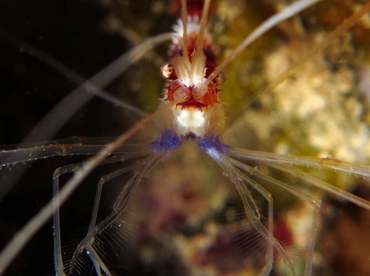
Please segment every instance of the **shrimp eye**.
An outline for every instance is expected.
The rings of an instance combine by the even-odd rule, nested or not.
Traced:
[[[214,79],[216,84],[219,85],[225,82],[226,78],[226,74],[222,71],[214,78],[216,79]]]
[[[162,75],[165,79],[169,79],[174,70],[173,65],[171,63],[167,62],[168,63],[163,64],[161,68],[161,71]]]

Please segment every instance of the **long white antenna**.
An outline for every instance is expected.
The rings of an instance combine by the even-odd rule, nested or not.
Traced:
[[[275,14],[265,21],[256,29],[236,48],[228,55],[207,79],[207,83],[211,82],[224,68],[229,62],[234,59],[234,57],[242,51],[255,40],[263,34],[279,23],[293,16],[307,8],[320,0],[300,0],[288,6],[277,14]]]

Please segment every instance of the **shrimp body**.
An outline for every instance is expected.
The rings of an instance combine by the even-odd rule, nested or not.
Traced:
[[[172,47],[169,52],[169,62],[163,65],[161,69],[162,73],[166,80],[166,84],[163,92],[164,96],[163,101],[163,106],[170,106],[170,111],[165,115],[161,125],[175,132],[182,140],[190,137],[195,138],[203,137],[210,134],[219,134],[223,131],[224,114],[220,98],[218,94],[219,90],[217,86],[223,82],[223,76],[219,75],[211,81],[207,79],[215,69],[216,65],[216,55],[210,40],[210,37],[205,27],[206,22],[206,18],[198,18],[203,8],[202,6],[197,6],[197,9],[188,9],[188,20],[178,20],[178,24],[174,26],[175,34]],[[197,1],[202,5],[202,1]],[[187,24],[186,28],[183,24]]]

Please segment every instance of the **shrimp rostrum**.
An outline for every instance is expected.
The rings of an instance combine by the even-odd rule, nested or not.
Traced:
[[[97,275],[139,275],[147,273],[178,275],[268,275],[272,272],[278,275],[311,275],[318,272],[334,273],[325,262],[325,255],[316,241],[325,241],[324,227],[333,222],[334,207],[349,205],[362,211],[357,216],[367,221],[367,232],[369,228],[370,202],[367,198],[370,167],[345,162],[330,158],[306,157],[257,151],[232,146],[233,136],[228,130],[225,136],[226,123],[221,86],[226,80],[225,70],[244,49],[268,30],[316,4],[317,0],[300,0],[286,6],[261,24],[219,63],[217,52],[207,28],[210,0],[188,1],[182,0],[181,4],[174,1],[173,7],[178,7],[179,18],[172,33],[151,38],[135,47],[120,62],[132,64],[157,44],[171,40],[168,61],[161,66],[161,73],[165,81],[162,101],[156,112],[147,116],[114,140],[79,137],[1,151],[2,175],[13,167],[70,155],[73,161],[56,169],[53,174],[53,198],[4,248],[0,257],[0,273],[4,273],[6,268],[31,237],[52,217],[53,226],[54,266],[56,275],[92,274]],[[69,219],[62,214],[79,189],[93,178],[94,174],[99,175],[96,191],[89,191],[93,199],[88,205],[92,212],[87,221],[88,227],[77,241],[64,243],[64,221]],[[150,122],[156,127],[155,137],[142,144],[132,142],[140,135],[147,137],[146,130]],[[342,33],[370,9],[369,3],[339,28]],[[104,77],[95,77],[88,83],[90,89],[107,85]],[[335,181],[355,183],[351,192],[336,185]],[[106,206],[113,194],[118,195],[112,207]],[[240,128],[240,122],[228,128]],[[99,87],[96,94],[105,95]],[[206,176],[203,171],[213,171]]]

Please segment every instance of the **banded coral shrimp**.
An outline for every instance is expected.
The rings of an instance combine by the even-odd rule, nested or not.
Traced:
[[[239,214],[240,216],[240,209],[238,212],[238,208],[233,208],[229,206],[227,209],[231,214],[222,214],[219,216],[223,217],[224,218],[219,220],[224,221],[227,219],[233,221],[232,217],[238,217]],[[177,242],[178,246],[179,244],[182,245],[186,243],[181,244],[181,237],[182,237],[185,242],[189,244],[189,248],[192,243],[190,241],[192,240],[190,239],[186,239],[184,240],[184,238],[188,237],[189,238],[189,236],[195,238],[198,236],[193,234],[194,230],[191,226],[190,229],[186,230],[191,232],[187,235],[182,234],[184,235],[177,236]],[[167,160],[164,164],[164,168],[167,172],[168,175],[169,173],[169,168],[172,168],[170,164],[171,164],[170,160]],[[147,248],[145,248],[145,246],[144,245],[144,249],[145,249],[147,249],[142,251],[143,256],[147,256],[147,257],[146,261],[151,260],[150,255],[150,249],[148,254]],[[224,198],[219,194],[217,193],[217,189],[214,190],[213,189],[211,194],[215,194],[214,195],[216,199]],[[262,165],[259,164],[259,165],[255,167],[256,171],[254,172],[255,174],[258,173],[258,169],[259,170],[263,171]],[[165,241],[164,237],[162,235],[162,239],[160,239],[161,237],[161,235],[160,235],[156,238],[164,244],[166,244]],[[183,191],[183,193],[187,194],[187,197],[189,197],[189,192],[191,196],[194,192],[195,191]],[[249,260],[249,262],[252,262],[252,264],[250,264],[249,269],[253,269],[254,265],[255,266],[258,266],[258,264],[254,264],[253,265],[253,260]],[[171,201],[171,204],[176,205],[176,202],[180,200],[181,200],[181,196],[180,199],[178,197],[177,200],[175,200]],[[240,248],[237,248],[235,252],[238,252],[236,253],[237,255],[240,251],[240,250],[247,249],[242,247]],[[161,196],[165,196],[163,194],[159,193],[160,194],[155,196],[160,198],[158,199],[161,199]],[[181,169],[180,173],[179,170],[177,174],[185,174]],[[158,188],[158,185],[156,185],[155,186],[155,181],[153,181],[154,184],[152,184],[153,186]],[[214,199],[210,198],[208,198],[208,201],[214,201]],[[188,164],[194,162],[194,159],[189,159],[193,161],[191,162],[187,162]],[[74,222],[73,228],[76,228],[76,222]],[[212,169],[212,171],[214,170],[215,166],[207,169]],[[306,179],[310,179],[308,175],[305,175]],[[201,165],[206,167],[208,165],[206,164],[200,164]],[[166,265],[165,264],[163,267],[160,268],[164,269],[166,268]],[[296,163],[297,162],[299,162],[298,160],[306,160],[304,159],[297,159]],[[190,183],[195,180],[193,179],[192,181],[188,181],[188,185]],[[282,163],[283,161],[282,157],[279,162]],[[200,175],[199,169],[197,172],[197,175]],[[198,201],[191,201],[192,203],[196,203]],[[234,215],[231,213],[235,212],[238,214]],[[203,263],[204,261],[207,265],[207,260],[203,260]],[[329,160],[328,162],[327,160],[326,164],[330,164]],[[200,193],[202,192],[198,190],[196,193]],[[140,213],[139,211],[136,211],[135,214]],[[277,157],[275,155],[271,155],[275,158]],[[213,178],[217,178],[217,174],[216,176],[213,176]],[[202,230],[204,231],[208,230],[206,228]],[[212,255],[207,257],[209,257],[215,256],[211,254],[209,255]],[[150,226],[155,228],[151,223]],[[198,178],[198,181],[201,185],[201,180],[200,182]],[[201,203],[200,206],[204,206],[204,202],[203,205]],[[176,217],[172,219],[176,221]],[[338,167],[340,164],[341,163],[337,163]],[[222,183],[218,186],[223,186]],[[95,193],[92,193],[92,198],[94,197],[93,194]],[[274,197],[275,201],[277,198],[278,197]],[[230,206],[231,205],[232,207],[232,204],[231,203],[234,201],[231,201]],[[227,232],[225,229],[226,235],[227,238]],[[261,207],[261,209],[265,208],[267,207]],[[191,189],[194,189],[194,187],[191,187]],[[205,206],[211,205],[210,203],[207,205]],[[158,210],[158,213],[160,213],[160,210]],[[253,239],[248,240],[251,241],[253,241]],[[216,259],[217,262],[220,258],[220,256],[219,259]],[[299,150],[296,152],[300,153]],[[71,163],[70,159],[68,162]],[[356,168],[361,168],[359,167],[353,167]],[[44,184],[49,182],[46,181]],[[305,163],[303,163],[307,165],[309,164]],[[306,193],[307,193],[307,191],[303,191]],[[189,220],[190,220],[190,218],[186,218]],[[45,251],[47,249],[44,249],[44,253]],[[206,258],[207,256],[207,254],[205,254]],[[245,243],[246,242],[242,243],[244,245]],[[216,249],[217,249],[217,247],[213,248]],[[182,263],[183,266],[185,264],[183,263]],[[232,80],[232,76],[228,76],[231,77]],[[225,87],[225,91],[227,90]],[[335,163],[331,165],[335,165]],[[223,185],[227,185],[226,183]],[[184,247],[184,251],[186,251],[185,249]],[[191,267],[187,267],[188,269]],[[324,161],[323,166],[325,163]],[[198,168],[199,166],[199,164],[198,163]],[[175,169],[172,170],[176,171]],[[219,193],[223,194],[222,192]],[[237,125],[237,123],[234,124]],[[228,134],[229,133],[225,134],[228,135]],[[283,143],[282,143],[283,145],[285,144]],[[50,176],[52,174],[51,172]],[[301,176],[303,176],[302,173]],[[174,183],[176,182],[174,181],[173,181]],[[168,188],[168,186],[165,187]],[[161,192],[163,192],[162,189]],[[88,215],[87,215],[88,217],[90,216]],[[203,224],[206,225],[206,223]],[[208,225],[209,227],[211,226],[209,225]],[[223,236],[221,235],[220,235],[221,237]],[[244,237],[244,238],[248,239],[245,237]],[[259,242],[261,242],[260,239]],[[222,246],[221,249],[223,249]],[[230,251],[232,251],[231,248]],[[146,254],[146,255],[144,254],[145,252]],[[307,159],[306,161],[308,162]],[[208,189],[210,188],[205,188]],[[165,195],[167,196],[166,193]],[[157,199],[159,198],[154,198]],[[163,197],[162,200],[163,202]],[[176,243],[174,243],[175,244],[176,246]],[[174,251],[169,251],[172,252]],[[149,254],[149,259],[148,257]],[[244,254],[243,256],[245,257]],[[243,123],[245,123],[244,121]],[[290,136],[289,138],[291,138]],[[257,147],[259,147],[258,145]],[[178,159],[177,161],[179,161]],[[74,160],[73,162],[75,162]],[[283,177],[282,175],[281,177]],[[291,189],[293,189],[292,187]],[[152,192],[154,192],[153,190]],[[262,204],[261,206],[263,206]],[[192,226],[194,227],[194,225]],[[237,250],[239,249],[239,251]],[[247,257],[246,259],[248,259]],[[185,261],[184,259],[183,261]],[[181,264],[181,262],[179,263]],[[251,270],[253,271],[255,270]],[[366,154],[365,155],[366,157]],[[42,163],[42,160],[41,161]],[[153,173],[154,175],[154,172]],[[154,176],[153,177],[154,179]],[[221,180],[220,181],[221,183]],[[229,184],[230,186],[230,183]],[[167,199],[168,201],[168,198]],[[63,209],[62,210],[63,212]],[[262,210],[261,211],[262,213]],[[275,213],[276,215],[276,212]],[[157,223],[158,225],[158,222]],[[211,225],[212,227],[212,224]],[[212,231],[212,228],[211,229]],[[216,232],[217,234],[217,231]],[[253,232],[252,233],[253,235]]]

